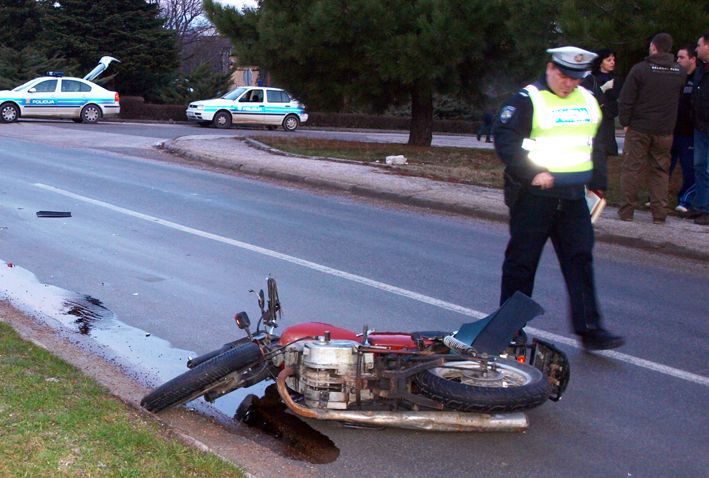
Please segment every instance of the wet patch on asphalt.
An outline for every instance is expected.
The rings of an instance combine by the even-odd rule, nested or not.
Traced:
[[[71,315],[76,317],[75,323],[78,325],[78,331],[82,334],[87,336],[90,332],[92,327],[95,322],[106,318],[115,318],[113,312],[105,307],[100,300],[84,294],[76,299],[67,299],[64,304],[66,308],[66,314]]]
[[[123,323],[98,298],[73,292],[40,282],[33,273],[21,267],[0,260],[0,300],[5,300],[18,310],[67,336],[71,342],[117,366],[138,383],[149,386],[156,386],[188,370],[186,364],[193,352],[175,348],[168,342],[145,331]],[[340,451],[330,439],[293,414],[288,413],[277,392],[274,384],[266,380],[247,388],[236,390],[218,399],[211,405],[200,399],[187,403],[187,408],[224,423],[237,421],[276,439],[280,446],[273,450],[289,458],[316,464],[330,463],[336,460]]]

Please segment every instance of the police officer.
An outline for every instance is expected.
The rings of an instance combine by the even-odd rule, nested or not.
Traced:
[[[601,119],[600,109],[593,95],[579,85],[596,55],[583,49],[568,46],[546,50],[552,55],[541,78],[518,92],[501,109],[494,131],[495,149],[505,165],[505,202],[510,211],[510,239],[506,250],[502,273],[501,304],[518,290],[532,296],[535,275],[544,245],[550,237],[557,255],[570,298],[573,328],[587,350],[613,349],[624,344],[624,339],[603,329],[596,299],[592,258],[594,236],[584,188],[593,176],[592,143]]]

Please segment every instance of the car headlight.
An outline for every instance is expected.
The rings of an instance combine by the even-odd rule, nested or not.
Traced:
[[[190,108],[199,110],[203,110],[204,109],[204,105],[191,104],[190,107]]]

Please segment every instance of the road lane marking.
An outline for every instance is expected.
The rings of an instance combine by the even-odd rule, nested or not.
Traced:
[[[360,276],[251,244],[216,234],[211,233],[105,202],[41,183],[34,183],[36,187],[125,215],[200,237],[212,240],[294,264],[337,277],[411,299],[476,319],[482,318],[488,315],[482,312],[364,277]],[[638,366],[650,370],[702,385],[709,386],[709,378],[703,376],[636,357],[616,351],[600,351],[594,353]],[[552,333],[528,326],[525,330],[538,337],[577,348],[581,348],[580,344],[574,339]]]

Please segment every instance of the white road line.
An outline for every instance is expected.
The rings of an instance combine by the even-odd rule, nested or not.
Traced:
[[[337,277],[368,286],[447,310],[477,319],[485,317],[485,313],[394,286],[285,254],[258,246],[204,231],[125,208],[41,183],[34,183],[36,187],[125,215],[136,218],[200,237],[212,240],[294,264]],[[615,351],[602,351],[597,354],[635,365],[640,367],[702,385],[709,386],[709,378],[703,376],[653,362]],[[579,343],[574,339],[526,326],[525,330],[538,337],[580,349]]]

